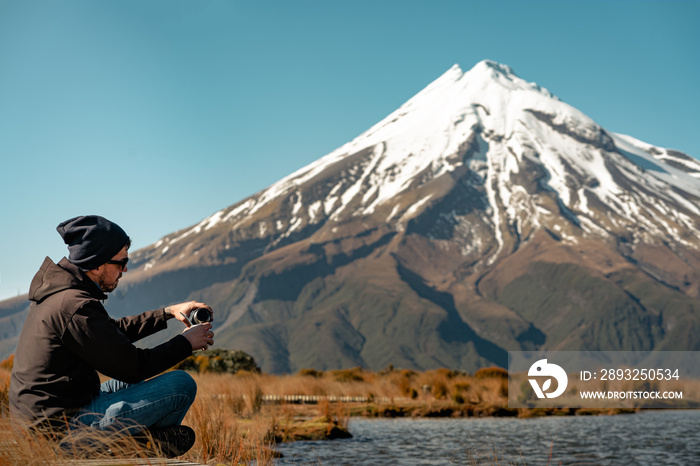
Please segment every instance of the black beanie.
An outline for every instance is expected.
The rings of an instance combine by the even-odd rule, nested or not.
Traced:
[[[84,271],[92,270],[104,264],[111,259],[125,246],[130,245],[130,239],[120,226],[102,217],[94,215],[87,216],[79,216],[65,221],[58,225],[56,229],[68,246],[69,252],[69,261]]]

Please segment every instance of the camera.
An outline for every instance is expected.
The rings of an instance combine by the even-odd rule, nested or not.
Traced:
[[[212,313],[208,309],[204,308],[200,308],[193,310],[190,316],[193,324],[198,324],[212,322]]]

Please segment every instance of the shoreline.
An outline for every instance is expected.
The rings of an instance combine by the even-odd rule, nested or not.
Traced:
[[[641,409],[621,408],[509,408],[503,405],[480,405],[476,404],[460,405],[448,402],[376,403],[365,403],[359,402],[341,403],[333,405],[319,405],[314,403],[289,405],[284,403],[265,406],[262,411],[275,418],[283,411],[284,417],[281,421],[273,426],[275,444],[299,441],[332,440],[354,437],[348,423],[353,419],[397,419],[401,418],[422,419],[456,419],[498,417],[518,418],[523,419],[556,416],[600,416],[634,414]]]

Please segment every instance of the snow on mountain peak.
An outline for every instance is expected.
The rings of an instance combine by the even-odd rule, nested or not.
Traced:
[[[402,224],[440,198],[431,194],[412,201],[412,206],[396,199],[428,180],[451,175],[465,165],[481,178],[490,205],[486,211],[500,250],[503,243],[501,228],[520,228],[524,217],[537,226],[562,218],[589,233],[604,234],[610,228],[623,228],[620,218],[636,222],[652,234],[683,239],[683,228],[695,228],[686,213],[674,214],[674,206],[681,206],[686,212],[697,214],[700,209],[696,200],[685,200],[683,191],[700,199],[700,165],[681,154],[647,145],[635,139],[607,132],[583,113],[560,100],[545,89],[518,77],[510,67],[485,59],[466,72],[456,64],[382,120],[346,144],[240,203],[216,213],[190,229],[171,236],[168,244],[194,233],[210,229],[222,222],[231,222],[234,228],[260,221],[258,212],[269,212],[267,206],[274,202],[288,210],[286,220],[265,220],[255,228],[262,235],[276,232],[283,238],[306,224],[372,214],[385,203],[389,218]],[[529,192],[513,183],[513,178],[527,165],[544,174],[536,180],[544,191],[555,196],[560,207],[554,210],[546,195]],[[659,225],[657,212],[670,215],[671,221]],[[607,214],[597,212],[601,205],[608,209]],[[656,210],[648,214],[640,206]]]
[[[496,80],[502,78],[509,79],[517,78],[519,79],[511,67],[491,60],[486,59],[479,62],[469,71],[470,75],[474,76],[479,74],[484,75],[487,79]]]

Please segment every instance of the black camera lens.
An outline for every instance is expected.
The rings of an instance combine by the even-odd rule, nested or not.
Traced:
[[[212,321],[212,316],[211,312],[207,309],[203,308],[199,308],[194,310],[191,314],[191,319],[194,324],[198,324],[210,322]]]

